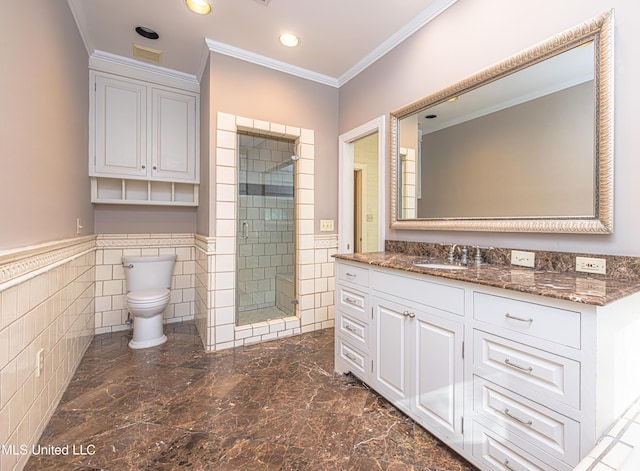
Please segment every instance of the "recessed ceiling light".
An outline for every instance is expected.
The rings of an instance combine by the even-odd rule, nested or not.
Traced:
[[[159,34],[153,30],[147,27],[143,26],[136,26],[135,31],[141,36],[148,39],[156,40],[159,38]]]
[[[211,13],[211,5],[205,0],[186,0],[186,5],[194,12],[198,14],[202,14],[203,15]]]
[[[299,39],[295,34],[291,33],[285,33],[281,35],[280,35],[279,39],[282,45],[289,47],[294,47],[298,45],[300,40]]]

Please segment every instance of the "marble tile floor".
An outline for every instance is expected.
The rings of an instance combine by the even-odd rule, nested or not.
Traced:
[[[102,334],[93,341],[39,442],[40,450],[69,446],[69,454],[32,455],[25,470],[223,470],[360,470],[471,471],[476,469],[353,377],[333,375],[333,328],[321,331],[250,346],[212,353],[205,353],[193,322],[165,326],[168,342],[160,346],[138,351],[127,348],[128,333]]]

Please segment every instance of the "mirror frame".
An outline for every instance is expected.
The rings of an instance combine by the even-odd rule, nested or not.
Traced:
[[[546,40],[437,92],[390,113],[391,199],[391,229],[513,232],[574,233],[608,234],[613,233],[613,181],[614,141],[613,110],[614,98],[613,9]],[[589,41],[594,41],[595,117],[595,142],[594,146],[596,174],[595,197],[595,214],[593,218],[576,217],[542,218],[459,218],[403,219],[399,217],[400,203],[399,179],[398,175],[400,162],[398,136],[399,120],[523,69]]]

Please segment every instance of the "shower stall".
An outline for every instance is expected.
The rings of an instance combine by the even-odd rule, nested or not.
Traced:
[[[295,236],[294,185],[295,141],[238,132],[237,153],[237,196],[236,299],[236,325],[251,324],[295,315]]]

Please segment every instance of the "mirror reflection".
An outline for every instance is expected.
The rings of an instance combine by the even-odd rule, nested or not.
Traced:
[[[594,106],[594,47],[590,42],[489,84],[402,119],[399,132],[402,191],[403,195],[401,203],[403,218],[590,217],[595,215]]]

